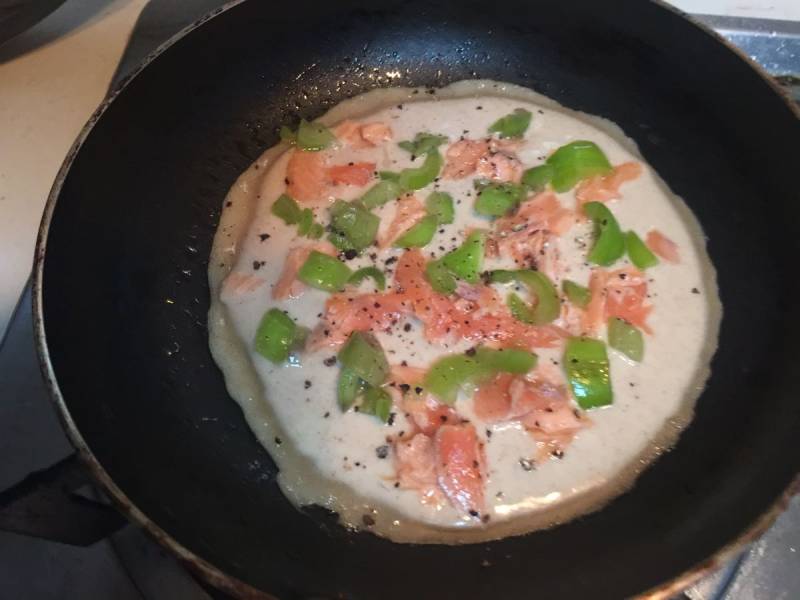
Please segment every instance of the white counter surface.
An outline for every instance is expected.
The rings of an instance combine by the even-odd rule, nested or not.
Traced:
[[[0,340],[29,275],[36,233],[44,203],[59,166],[78,132],[104,96],[132,30],[147,0],[67,0],[59,9],[33,28],[0,47],[0,216]],[[673,4],[685,11],[695,13],[793,20],[800,20],[800,0],[674,0]],[[187,8],[196,3],[192,0],[181,0]]]

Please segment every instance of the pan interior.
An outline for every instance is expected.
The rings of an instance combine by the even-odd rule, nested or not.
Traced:
[[[800,126],[791,110],[748,65],[709,35],[658,5],[629,0],[612,12],[592,1],[557,3],[507,2],[501,9],[475,3],[338,3],[334,6],[301,1],[285,7],[250,1],[230,9],[179,41],[136,77],[106,110],[85,141],[65,179],[53,212],[42,271],[42,307],[49,357],[67,410],[97,459],[132,502],[182,545],[228,574],[281,597],[333,596],[401,598],[409,595],[526,598],[532,582],[543,596],[616,598],[631,595],[671,579],[734,539],[772,504],[800,466],[794,446],[800,411],[794,397],[790,343],[798,335],[798,321],[789,306],[798,293],[794,263],[800,243],[796,182],[791,165],[800,164]],[[208,353],[206,321],[208,307],[207,262],[223,196],[240,172],[277,139],[277,126],[301,116],[313,118],[345,98],[379,86],[438,86],[475,76],[503,80],[542,91],[568,107],[610,118],[635,139],[644,157],[691,207],[705,230],[725,312],[711,379],[697,406],[697,415],[674,451],[661,458],[629,492],[598,513],[547,531],[501,541],[460,547],[396,545],[370,535],[345,533],[325,511],[296,512],[276,487],[274,464],[252,435]]]

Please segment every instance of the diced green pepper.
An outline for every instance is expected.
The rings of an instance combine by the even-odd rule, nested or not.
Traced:
[[[618,350],[633,360],[639,362],[643,359],[644,351],[644,342],[642,332],[638,329],[624,320],[616,317],[611,317],[608,322],[608,345]]]
[[[612,404],[613,400],[613,393],[610,380],[610,368],[605,344],[601,341],[589,338],[570,338],[567,343],[563,360],[569,384],[575,399],[581,408],[589,409]]]
[[[423,381],[423,387],[432,393],[442,402],[450,405],[454,404],[457,398],[458,391],[475,379],[483,371],[476,360],[464,355],[451,355],[437,360],[427,372]]]
[[[475,205],[475,211],[480,214],[488,216],[497,217],[505,215],[517,206],[523,198],[524,194],[524,187],[518,184],[510,183],[493,183],[485,186],[479,193]]]
[[[447,136],[433,134],[425,132],[420,132],[415,137],[413,141],[403,141],[398,143],[399,147],[409,152],[414,156],[420,156],[436,150],[439,146],[448,141]]]
[[[535,367],[537,360],[536,355],[523,350],[512,349],[496,350],[485,348],[478,348],[473,355],[451,355],[437,360],[427,372],[422,385],[442,402],[452,405],[455,401],[459,391],[477,385],[497,372],[504,372],[523,374]]]
[[[307,151],[319,151],[325,149],[336,139],[332,132],[322,124],[315,122],[309,122],[304,119],[300,121],[296,135],[296,144],[298,148]]]
[[[454,206],[452,196],[445,192],[433,192],[426,198],[426,209],[428,214],[435,217],[440,224],[451,224],[454,220]]]
[[[556,319],[560,313],[560,301],[555,287],[548,277],[539,271],[528,270],[508,271],[501,270],[492,272],[491,277],[493,282],[507,283],[514,280],[526,286],[529,292],[536,300],[533,306],[528,306],[515,294],[509,295],[508,304],[513,316],[517,319],[528,324],[541,325],[549,323]]]
[[[538,359],[537,355],[525,350],[509,348],[505,349],[478,348],[476,352],[474,358],[481,366],[492,371],[497,371],[518,374],[524,374],[535,368]]]
[[[535,192],[542,191],[553,178],[555,170],[550,164],[544,164],[525,170],[522,176],[521,183],[527,186]]]
[[[440,259],[428,262],[426,266],[425,273],[426,278],[437,293],[447,295],[452,294],[456,288],[456,282],[454,277],[450,271],[445,267]]]
[[[385,181],[389,181],[398,182],[400,174],[396,172],[383,170],[384,171],[379,171],[378,175],[380,180]]]
[[[391,397],[387,391],[381,387],[369,386],[366,390],[363,395],[362,401],[359,407],[359,411],[365,414],[377,416],[383,422],[387,422],[389,418],[392,405],[392,401]]]
[[[255,338],[255,351],[273,363],[282,363],[287,360],[296,337],[298,327],[286,313],[276,308],[272,308],[264,314],[258,326]]]
[[[433,238],[438,226],[438,219],[434,216],[429,215],[424,217],[399,238],[394,242],[394,246],[400,248],[423,247],[427,245]]]
[[[317,223],[313,223],[308,233],[308,237],[312,239],[320,239],[324,232],[324,228],[321,224]]]
[[[298,272],[298,279],[309,286],[329,292],[335,292],[341,290],[352,275],[351,270],[343,263],[337,259],[326,254],[313,250]]]
[[[625,239],[617,221],[611,212],[602,202],[589,202],[583,206],[585,214],[594,222],[595,243],[586,258],[591,262],[603,266],[609,266],[622,257],[625,251]]]
[[[513,138],[522,137],[530,125],[532,115],[531,112],[521,108],[517,108],[511,113],[495,121],[488,129],[489,133],[498,133],[500,137],[507,138]]]
[[[589,303],[591,299],[591,293],[589,289],[574,282],[569,280],[564,280],[562,283],[562,288],[569,301],[581,308],[585,308]]]
[[[658,265],[659,261],[655,255],[634,231],[628,231],[625,235],[625,245],[628,256],[633,264],[638,268],[642,270]]]
[[[421,166],[417,168],[407,168],[402,170],[399,175],[398,180],[399,185],[405,190],[416,190],[421,189],[433,182],[439,174],[443,163],[442,157],[438,151],[433,150],[426,154],[425,160]]]
[[[481,231],[473,231],[461,246],[445,255],[441,259],[442,265],[457,277],[470,283],[478,283],[484,257],[485,233]]]
[[[384,273],[374,266],[367,266],[359,269],[353,273],[348,281],[349,284],[354,285],[359,285],[365,278],[369,277],[373,279],[377,288],[381,291],[385,290],[386,282]]]
[[[356,331],[351,334],[347,342],[339,352],[338,358],[342,365],[356,373],[363,380],[373,386],[379,386],[385,381],[389,371],[389,366],[384,353],[379,343],[371,333]]]
[[[594,142],[581,140],[573,142],[559,148],[546,160],[547,164],[553,168],[553,174],[551,182],[556,192],[565,192],[571,189],[580,181],[596,175],[609,173],[613,168],[602,151]]]
[[[390,201],[399,197],[403,192],[400,186],[396,181],[388,180],[382,180],[374,185],[361,197],[360,201],[365,208],[370,209],[380,206]]]
[[[297,231],[298,235],[302,236],[306,236],[310,231],[313,224],[313,213],[310,208],[306,208],[301,211],[300,219],[298,220],[297,227]]]
[[[368,210],[358,201],[348,202],[337,200],[330,208],[332,234],[329,239],[337,248],[345,250],[350,249],[360,251],[370,245],[375,239],[380,222],[379,218]]]
[[[295,200],[286,194],[282,194],[273,204],[271,208],[271,213],[283,220],[286,225],[293,225],[298,223],[302,216],[302,212],[299,206]]]
[[[346,412],[355,402],[358,396],[362,394],[366,387],[366,384],[353,370],[343,367],[340,372],[337,385],[337,399],[339,407]]]
[[[296,133],[287,126],[284,125],[279,128],[279,136],[282,141],[287,142],[293,144],[296,142]]]

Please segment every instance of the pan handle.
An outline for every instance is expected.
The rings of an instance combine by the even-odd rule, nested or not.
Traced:
[[[75,453],[49,467],[32,473],[10,488],[0,492],[0,530],[41,538],[77,546],[89,546],[122,528],[127,522],[124,517],[111,506],[80,495],[79,489],[92,483],[88,472]]]

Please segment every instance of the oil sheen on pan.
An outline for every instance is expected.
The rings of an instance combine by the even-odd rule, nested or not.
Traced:
[[[721,308],[702,232],[693,215],[640,156],[634,143],[611,122],[567,109],[530,90],[491,81],[464,81],[439,90],[395,89],[373,91],[340,104],[317,121],[287,124],[280,144],[266,151],[237,181],[226,198],[210,261],[210,346],[233,398],[240,404],[253,431],[280,467],[279,484],[295,505],[318,504],[338,513],[343,526],[368,530],[398,542],[470,543],[542,529],[599,508],[632,484],[639,472],[673,444],[690,419],[716,345]]]

